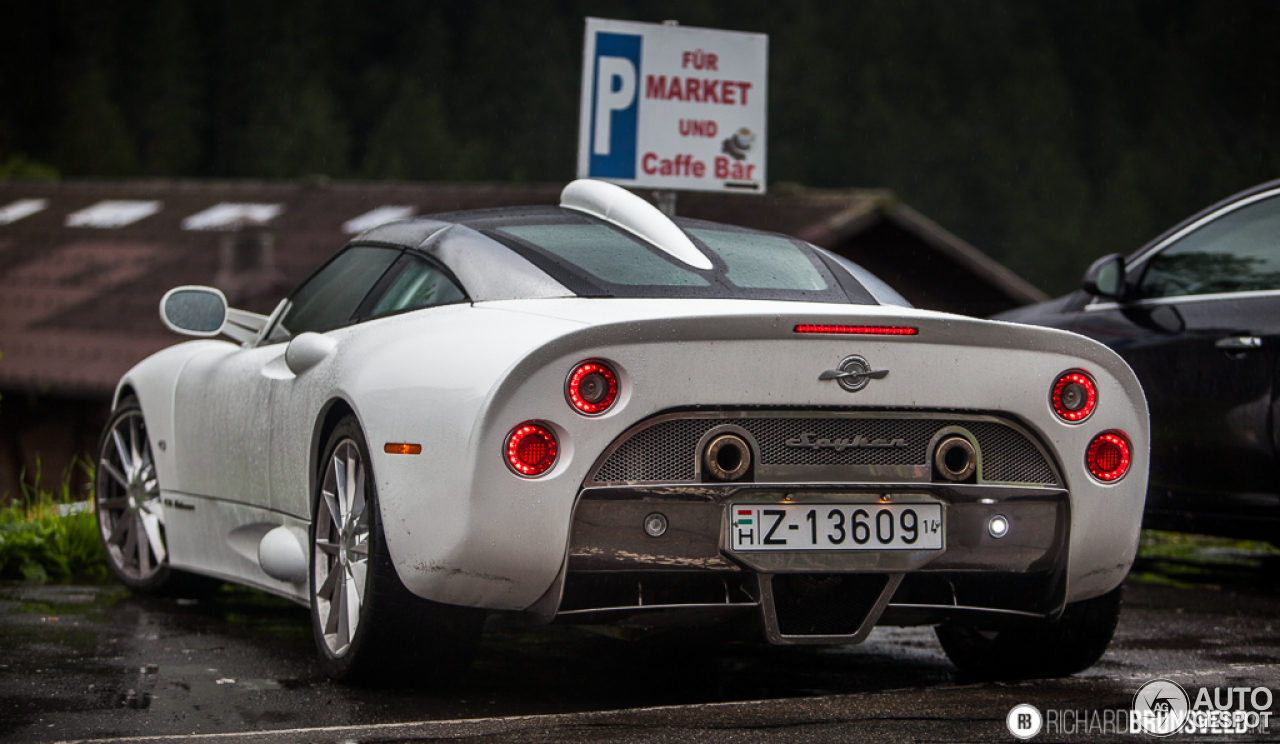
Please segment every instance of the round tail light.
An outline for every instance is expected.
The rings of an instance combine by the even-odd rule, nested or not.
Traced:
[[[506,459],[509,466],[517,474],[528,477],[534,477],[544,474],[553,466],[557,458],[557,441],[552,431],[546,425],[531,421],[520,424],[509,433],[506,442]]]
[[[1070,423],[1080,422],[1087,418],[1096,407],[1097,397],[1096,385],[1090,376],[1078,370],[1071,370],[1060,375],[1056,380],[1051,391],[1050,401],[1054,412],[1063,420]]]
[[[587,361],[578,364],[571,372],[566,383],[566,397],[570,404],[579,412],[585,415],[597,415],[603,413],[616,401],[619,388],[617,374],[609,365],[599,361]]]
[[[1114,482],[1123,477],[1131,465],[1131,446],[1125,434],[1119,431],[1108,431],[1097,435],[1090,443],[1086,451],[1086,465],[1090,473],[1099,480],[1105,482]]]

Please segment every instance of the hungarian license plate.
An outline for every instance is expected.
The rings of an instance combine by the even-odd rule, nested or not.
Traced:
[[[942,507],[938,504],[735,504],[731,505],[730,544],[734,551],[765,550],[941,550],[943,545]]]

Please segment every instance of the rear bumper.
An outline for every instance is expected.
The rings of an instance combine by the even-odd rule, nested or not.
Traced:
[[[1063,489],[978,485],[897,484],[889,486],[739,485],[592,488],[583,490],[574,516],[569,553],[561,576],[547,597],[535,607],[544,621],[648,627],[724,622],[737,617],[758,622],[773,643],[857,643],[878,623],[927,624],[959,618],[1041,618],[1055,615],[1065,604],[1071,502]],[[734,551],[729,541],[730,505],[784,502],[799,504],[865,504],[869,511],[884,503],[936,503],[942,506],[944,530],[941,550]],[[667,530],[657,538],[645,532],[645,521],[656,513],[666,518]],[[997,514],[1008,520],[1009,532],[998,539],[987,528]]]

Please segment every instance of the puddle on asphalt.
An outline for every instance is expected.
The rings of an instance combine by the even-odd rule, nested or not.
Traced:
[[[153,697],[151,693],[147,692],[140,693],[132,688],[123,692],[117,693],[116,698],[115,707],[137,710],[142,710],[150,708]]]
[[[82,615],[105,610],[131,595],[129,591],[119,584],[88,585],[78,584],[46,584],[12,581],[2,581],[0,585],[0,606],[6,614],[42,614],[50,616],[71,615]]]
[[[79,712],[100,710],[137,726],[182,718],[188,733],[201,723],[203,733],[245,726],[260,728],[546,713],[925,688],[965,683],[945,658],[930,628],[880,628],[857,647],[783,647],[737,642],[713,632],[698,636],[687,632],[626,642],[563,626],[519,630],[489,625],[475,665],[466,675],[437,680],[425,671],[421,685],[387,689],[355,689],[329,681],[318,666],[307,609],[251,589],[226,587],[207,597],[187,600],[135,597],[117,585],[35,585],[6,583],[0,587],[0,645],[23,652],[0,663],[0,679],[16,691],[30,679],[60,679],[58,695],[23,690],[21,701],[39,716],[60,705]],[[1222,638],[1184,623],[1202,614],[1221,613],[1224,601],[1258,619],[1275,608],[1274,593],[1258,598],[1262,570],[1247,563],[1280,567],[1271,557],[1239,554],[1238,548],[1210,549],[1204,556],[1178,545],[1176,551],[1145,556],[1137,565],[1156,584],[1185,584],[1200,590],[1219,585],[1220,591],[1190,591],[1158,585],[1133,586],[1137,605],[1157,614],[1160,638],[1147,629],[1119,638],[1100,666],[1142,664],[1139,652],[1193,652],[1229,664],[1276,664],[1280,639],[1250,638],[1248,643],[1215,644]],[[1215,617],[1207,625],[1231,625]],[[1245,609],[1248,596],[1258,607]]]

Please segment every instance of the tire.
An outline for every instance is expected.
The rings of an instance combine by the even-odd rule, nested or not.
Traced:
[[[222,583],[170,568],[165,517],[146,424],[139,402],[134,396],[123,399],[106,426],[99,445],[95,473],[95,509],[105,562],[113,575],[133,592],[140,594],[185,596],[206,594]]]
[[[943,624],[934,630],[949,659],[964,673],[986,679],[1018,679],[1060,677],[1083,671],[1099,660],[1111,642],[1121,609],[1123,589],[1123,584],[1105,595],[1067,605],[1057,620],[993,630],[966,624]]]
[[[367,445],[357,422],[349,416],[338,424],[328,438],[320,464],[313,501],[311,536],[310,601],[313,632],[324,671],[336,680],[367,685],[398,684],[418,679],[442,683],[469,664],[477,647],[485,615],[484,611],[439,604],[421,598],[406,590],[387,551]]]

